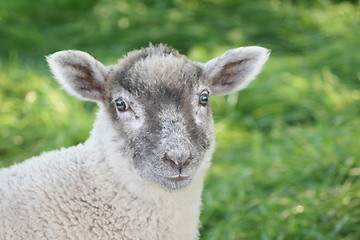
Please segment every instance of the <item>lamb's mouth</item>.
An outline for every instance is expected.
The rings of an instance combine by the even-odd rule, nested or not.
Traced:
[[[158,173],[156,171],[152,171],[153,178],[152,179],[156,182],[165,187],[172,190],[181,189],[187,187],[190,183],[192,181],[193,175],[189,174],[183,174],[180,172],[175,174],[169,175]]]
[[[185,180],[187,180],[191,177],[188,175],[183,175],[179,174],[178,176],[164,177],[166,179],[172,181],[177,182]]]
[[[169,176],[165,176],[161,174],[159,174],[153,171],[154,174],[159,177],[168,181],[177,182],[185,181],[186,180],[190,180],[192,176],[183,174],[180,173],[176,175]]]

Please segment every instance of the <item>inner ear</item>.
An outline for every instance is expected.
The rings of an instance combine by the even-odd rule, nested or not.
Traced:
[[[61,51],[47,57],[47,60],[52,71],[55,77],[69,93],[82,99],[94,101],[101,101],[104,94],[104,87],[105,79],[108,73],[106,67],[87,53],[79,51]]]
[[[78,82],[80,86],[81,90],[94,91],[102,91],[102,86],[98,82],[94,80],[94,75],[95,75],[93,70],[91,70],[91,66],[82,66],[84,65],[68,62],[64,62],[65,67],[67,66],[74,69],[75,71],[75,75],[74,77],[78,79]]]
[[[261,47],[241,47],[243,48],[234,49],[226,52],[222,55],[204,64],[204,67],[209,79],[212,92],[213,95],[222,95],[245,88],[257,75],[268,58],[269,50]]]
[[[247,61],[249,61],[252,59],[240,59],[242,60],[227,63],[222,67],[221,72],[220,71],[216,77],[216,75],[211,78],[211,85],[231,86],[236,82],[231,78],[236,78],[238,75],[245,74],[241,72],[243,71]],[[243,66],[241,67],[238,66]]]

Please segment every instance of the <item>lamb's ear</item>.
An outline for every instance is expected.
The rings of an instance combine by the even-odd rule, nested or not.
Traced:
[[[220,56],[211,60],[203,65],[206,72],[207,72],[210,82],[211,95],[222,95],[245,88],[251,80],[253,80],[260,71],[268,58],[270,51],[261,47],[252,46],[250,47],[243,47],[231,50],[226,52]]]
[[[57,80],[62,84],[63,88],[71,94],[76,96],[82,99],[94,101],[101,101],[104,90],[104,85],[107,72],[106,67],[95,59],[90,55],[84,52],[72,50],[60,51],[46,57],[47,60],[52,72]]]

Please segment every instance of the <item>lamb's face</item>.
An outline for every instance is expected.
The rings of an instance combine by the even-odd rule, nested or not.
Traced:
[[[130,155],[132,160],[131,165],[141,177],[149,179],[171,189],[176,189],[184,187],[190,183],[197,169],[204,159],[207,152],[213,150],[213,124],[211,110],[209,104],[209,99],[211,92],[206,75],[200,66],[182,57],[171,54],[167,55],[162,54],[144,57],[139,54],[138,59],[124,59],[109,77],[106,85],[107,101],[106,105],[108,112],[111,116],[114,128],[125,145],[119,145],[122,151]]]
[[[163,45],[159,45],[132,52],[115,66],[106,67],[86,53],[78,51],[63,51],[50,55],[47,59],[54,75],[68,92],[80,98],[101,103],[106,109],[117,137],[113,139],[115,150],[123,153],[131,159],[130,166],[140,177],[157,183],[169,189],[179,189],[187,186],[191,181],[204,161],[209,161],[210,154],[213,148],[213,124],[209,102],[209,96],[221,95],[244,88],[258,73],[268,57],[268,50],[260,47],[247,47],[230,50],[204,64],[192,62],[180,54],[175,50]]]

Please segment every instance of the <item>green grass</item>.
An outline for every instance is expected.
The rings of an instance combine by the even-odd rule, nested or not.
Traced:
[[[161,1],[154,3],[146,0],[136,4],[132,1],[92,0],[55,1],[51,3],[45,0],[48,12],[24,1],[7,2],[7,10],[0,10],[0,35],[7,38],[0,38],[0,167],[5,167],[46,151],[74,145],[84,141],[92,127],[97,107],[93,103],[82,102],[66,94],[52,78],[43,56],[59,49],[76,48],[89,51],[102,61],[111,64],[128,51],[151,42],[164,42],[172,45],[195,60],[206,61],[233,47],[244,45],[261,45],[272,49],[272,55],[263,72],[249,87],[238,94],[211,99],[216,123],[217,147],[204,189],[203,200],[201,239],[283,239],[356,240],[360,239],[360,58],[359,1],[287,1],[283,0],[235,1],[228,0],[220,1]],[[83,19],[92,19],[91,25]]]
[[[360,233],[356,226],[360,224],[360,206],[359,157],[360,151],[355,143],[350,139],[356,139],[360,131],[353,126],[345,126],[340,129],[331,128],[323,126],[296,126],[277,129],[267,135],[257,131],[245,132],[241,130],[228,129],[226,125],[220,122],[217,126],[218,140],[218,148],[214,158],[213,166],[208,177],[204,195],[205,206],[202,218],[204,225],[204,239],[237,239],[241,237],[248,239],[355,239]]]

